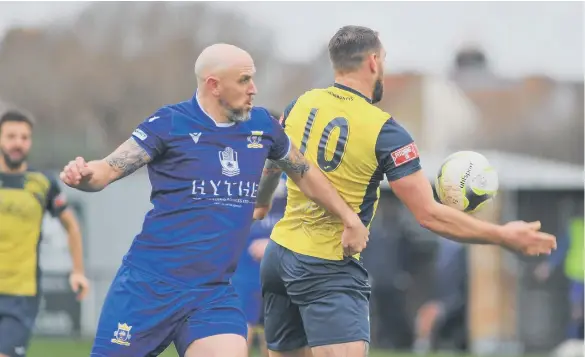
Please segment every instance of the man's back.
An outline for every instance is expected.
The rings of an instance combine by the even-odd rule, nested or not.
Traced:
[[[405,131],[386,113],[371,104],[369,99],[348,87],[336,84],[330,88],[311,90],[300,97],[285,112],[281,123],[294,144],[298,146],[307,159],[317,165],[329,179],[347,203],[357,212],[365,225],[369,225],[375,213],[379,196],[379,184],[385,173],[391,175],[401,175],[395,168],[417,157],[416,148],[411,143],[410,137],[404,138]],[[343,252],[340,238],[343,231],[343,224],[313,202],[307,199],[293,182],[288,180],[288,203],[284,218],[276,225],[271,238],[279,244],[295,252],[329,260],[343,260]],[[397,159],[395,164],[392,159],[393,155]]]

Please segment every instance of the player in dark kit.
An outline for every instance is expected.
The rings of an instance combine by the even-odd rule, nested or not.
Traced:
[[[241,357],[247,355],[247,324],[238,298],[230,281],[246,243],[252,221],[258,186],[266,158],[274,160],[301,189],[307,195],[345,222],[347,239],[358,249],[366,245],[368,232],[355,213],[342,199],[319,170],[313,169],[291,143],[280,125],[262,108],[253,107],[252,102],[256,89],[253,79],[255,71],[254,62],[248,53],[234,46],[219,44],[206,48],[196,60],[197,92],[190,100],[162,107],[140,124],[129,139],[105,159],[87,162],[81,157],[69,163],[60,176],[66,184],[84,191],[98,191],[147,164],[152,189],[151,200],[154,208],[146,215],[142,230],[135,238],[111,286],[104,303],[91,356],[100,357],[130,356],[135,357],[157,356],[173,341],[180,356],[195,357]]]
[[[501,227],[480,220],[435,202],[431,185],[421,169],[417,148],[411,136],[393,117],[373,105],[382,98],[385,52],[376,32],[365,27],[347,26],[338,31],[329,43],[330,58],[335,72],[335,84],[328,88],[311,90],[298,98],[285,110],[281,122],[294,145],[298,145],[305,158],[319,167],[338,190],[346,202],[357,212],[365,225],[369,225],[374,216],[379,197],[379,183],[386,177],[393,191],[409,209],[421,225],[443,236],[476,243],[485,242],[504,245],[529,254],[548,253],[557,246],[553,236],[539,232],[540,223],[514,222]],[[370,338],[369,311],[370,286],[367,273],[361,263],[359,253],[343,243],[340,221],[310,201],[289,179],[286,213],[274,228],[261,265],[262,290],[265,301],[265,334],[271,356],[301,357],[311,353],[315,357],[343,356],[366,357]],[[274,164],[269,161],[259,189],[256,217],[261,217],[266,210],[260,207],[270,203],[271,190],[281,174]]]
[[[46,211],[58,218],[68,234],[73,270],[70,276],[70,286],[78,294],[78,298],[83,299],[88,292],[89,284],[84,274],[81,234],[78,223],[55,179],[49,174],[32,169],[27,164],[26,160],[32,144],[32,120],[25,114],[13,110],[0,115],[0,301],[0,357],[21,357],[26,355],[26,351],[38,311],[41,292],[40,287],[39,246],[41,238],[41,224]]]
[[[271,232],[274,226],[283,216],[286,204],[286,188],[285,186],[286,178],[283,174],[280,181],[272,203],[272,208],[266,218],[254,222],[251,228],[247,248],[242,255],[238,264],[237,270],[232,278],[232,282],[241,301],[243,310],[248,322],[248,343],[251,348],[253,345],[253,337],[257,338],[260,349],[263,356],[267,356],[267,352],[263,326],[263,304],[260,280],[260,263],[269,240]]]

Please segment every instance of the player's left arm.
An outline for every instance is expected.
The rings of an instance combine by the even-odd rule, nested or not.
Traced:
[[[273,196],[277,188],[283,171],[278,165],[271,160],[266,160],[259,186],[257,197],[256,208],[254,214],[254,219],[263,219],[270,210]],[[285,122],[288,116],[296,103],[296,99],[285,108],[285,109],[279,119],[278,126],[274,122],[276,117],[269,113],[273,120],[272,125],[273,129],[276,134],[275,146],[271,148],[270,155],[274,155],[287,150],[291,142],[284,132]]]
[[[83,256],[82,236],[80,226],[72,210],[69,206],[65,197],[56,181],[52,181],[47,202],[47,208],[51,215],[58,218],[63,227],[67,231],[69,249],[72,261],[72,271],[70,277],[70,284],[74,292],[78,293],[78,298],[82,299],[87,295],[89,287],[89,283],[85,275]]]
[[[502,226],[483,221],[450,207],[435,201],[432,188],[430,182],[421,170],[417,148],[409,134],[391,118],[379,134],[376,153],[380,164],[387,176],[390,185],[394,193],[407,207],[422,226],[446,238],[466,243],[483,244],[495,244],[507,246],[522,251],[527,254],[549,253],[556,245],[555,238],[549,234],[538,232],[541,225],[537,222],[529,223],[521,222],[515,222],[510,225]]]
[[[462,242],[486,244],[484,243],[501,243],[500,227],[474,218],[466,214],[441,204],[435,201],[431,185],[421,168],[418,150],[414,141],[408,132],[391,117],[383,126],[378,136],[376,146],[376,154],[378,162],[386,176],[393,191],[411,212],[420,225],[442,236]]]

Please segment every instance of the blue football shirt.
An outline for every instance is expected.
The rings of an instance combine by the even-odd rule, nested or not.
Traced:
[[[229,125],[217,123],[200,107],[196,95],[190,100],[162,107],[138,126],[133,133],[134,140],[153,158],[147,167],[152,189],[151,196],[152,210],[147,213],[141,231],[135,238],[128,252],[124,258],[124,262],[169,281],[191,286],[225,283],[229,281],[245,246],[250,229],[258,186],[266,159],[278,160],[284,157],[290,148],[290,142],[279,123],[263,108],[253,107],[250,121]]]

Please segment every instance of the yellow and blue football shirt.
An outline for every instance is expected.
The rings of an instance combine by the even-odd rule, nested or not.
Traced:
[[[55,179],[44,173],[30,170],[22,173],[6,173],[0,172],[0,294],[4,295],[25,296],[35,296],[38,292],[39,266],[39,245],[41,234],[41,228],[43,217],[46,211],[50,212],[53,216],[57,216],[68,206]]]
[[[385,175],[389,181],[400,179],[421,169],[417,148],[408,132],[387,113],[372,104],[369,98],[346,86],[336,84],[330,88],[310,90],[289,105],[280,119],[285,131],[304,156],[324,173],[343,198],[358,214],[365,225],[369,226],[374,216],[380,195],[379,186]],[[298,253],[328,260],[343,260],[341,237],[344,227],[340,220],[307,198],[290,178],[287,183],[288,195],[287,207],[283,219],[276,224],[271,237],[278,244]]]

